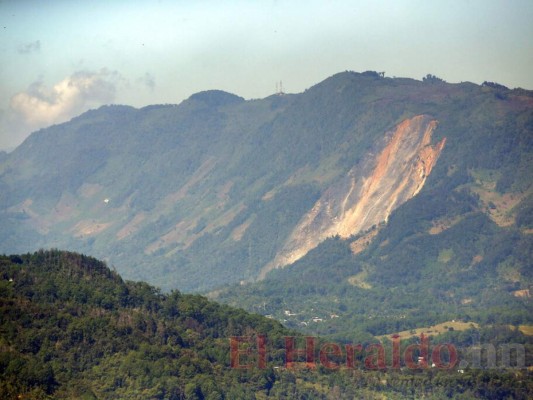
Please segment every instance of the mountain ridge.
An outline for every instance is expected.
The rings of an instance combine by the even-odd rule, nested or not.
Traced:
[[[145,279],[168,290],[176,287],[190,291],[207,291],[226,284],[255,280],[283,249],[297,225],[327,191],[376,150],[377,144],[400,123],[422,114],[440,122],[429,143],[434,147],[446,137],[446,144],[419,194],[437,187],[476,191],[487,215],[508,214],[513,222],[518,209],[528,210],[530,199],[531,132],[533,128],[531,92],[470,83],[450,84],[437,80],[392,79],[370,71],[364,73],[346,72],[335,75],[299,94],[275,95],[252,101],[221,91],[209,91],[194,95],[180,104],[148,107],[139,110],[126,106],[111,106],[93,110],[66,123],[38,131],[0,162],[0,222],[5,228],[0,235],[0,252],[24,252],[40,247],[64,247],[103,257],[128,278]],[[476,186],[477,175],[492,171],[491,187]],[[521,192],[517,204],[506,202],[507,196]]]

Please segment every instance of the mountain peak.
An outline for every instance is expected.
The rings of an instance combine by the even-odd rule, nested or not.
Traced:
[[[231,93],[220,90],[207,90],[191,95],[188,100],[198,101],[203,103],[209,107],[218,107],[237,103],[245,101],[242,97],[235,95]]]

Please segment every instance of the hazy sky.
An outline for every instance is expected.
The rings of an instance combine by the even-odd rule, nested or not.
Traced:
[[[420,79],[430,72],[450,82],[469,81],[473,82],[494,81],[510,87],[533,88],[533,0],[478,0],[312,1],[164,1],[108,1],[0,0],[0,149],[12,148],[20,143],[30,132],[48,125],[65,121],[88,109],[111,103],[139,106],[157,103],[178,103],[199,90],[222,89],[247,98],[262,98],[274,93],[277,81],[282,80],[286,92],[300,92],[337,72],[374,70],[386,72],[386,76],[400,76]]]

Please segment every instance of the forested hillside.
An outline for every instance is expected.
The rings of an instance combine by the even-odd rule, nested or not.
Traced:
[[[140,282],[126,282],[96,259],[78,254],[58,251],[42,251],[32,254],[0,258],[0,295],[1,313],[0,336],[1,349],[0,370],[0,397],[4,399],[53,398],[192,399],[251,398],[261,393],[266,397],[275,382],[272,370],[237,371],[230,369],[229,340],[231,336],[253,335],[265,332],[273,342],[291,333],[274,321],[210,302],[201,296],[183,295],[177,291],[164,295],[156,288]]]
[[[286,347],[284,337],[296,335],[274,321],[239,310],[213,303],[198,295],[185,295],[175,291],[166,295],[146,283],[124,281],[101,261],[76,253],[51,250],[25,255],[0,256],[0,399],[218,399],[351,399],[355,398],[380,399],[384,397],[397,399],[426,398],[432,399],[459,398],[503,398],[526,399],[533,393],[529,372],[523,368],[485,370],[474,367],[460,373],[455,369],[446,369],[401,368],[383,369],[364,359],[377,360],[370,347],[366,347],[366,354],[360,354],[345,367],[346,361],[331,354],[324,363],[317,353],[324,341],[316,337],[316,368],[285,368]],[[259,335],[265,335],[267,352],[264,368],[238,369],[230,367],[230,336],[250,336],[253,342]],[[246,347],[241,347],[242,363],[255,362],[255,357],[246,358]],[[515,334],[513,340],[520,340],[520,335]],[[327,360],[340,366],[328,365]],[[373,342],[363,342],[364,347]]]

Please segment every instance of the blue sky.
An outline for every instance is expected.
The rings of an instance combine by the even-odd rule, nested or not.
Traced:
[[[495,81],[510,87],[533,88],[533,2],[529,0],[478,0],[314,1],[164,1],[64,1],[0,0],[0,149],[9,149],[19,144],[30,132],[49,125],[66,121],[88,109],[111,103],[139,106],[157,103],[178,103],[199,90],[222,89],[247,98],[262,98],[274,93],[277,80],[282,80],[286,92],[300,92],[337,72],[348,70],[361,71],[370,70],[385,71],[387,76],[399,76],[420,79],[430,72],[450,82],[470,81],[476,83]]]

